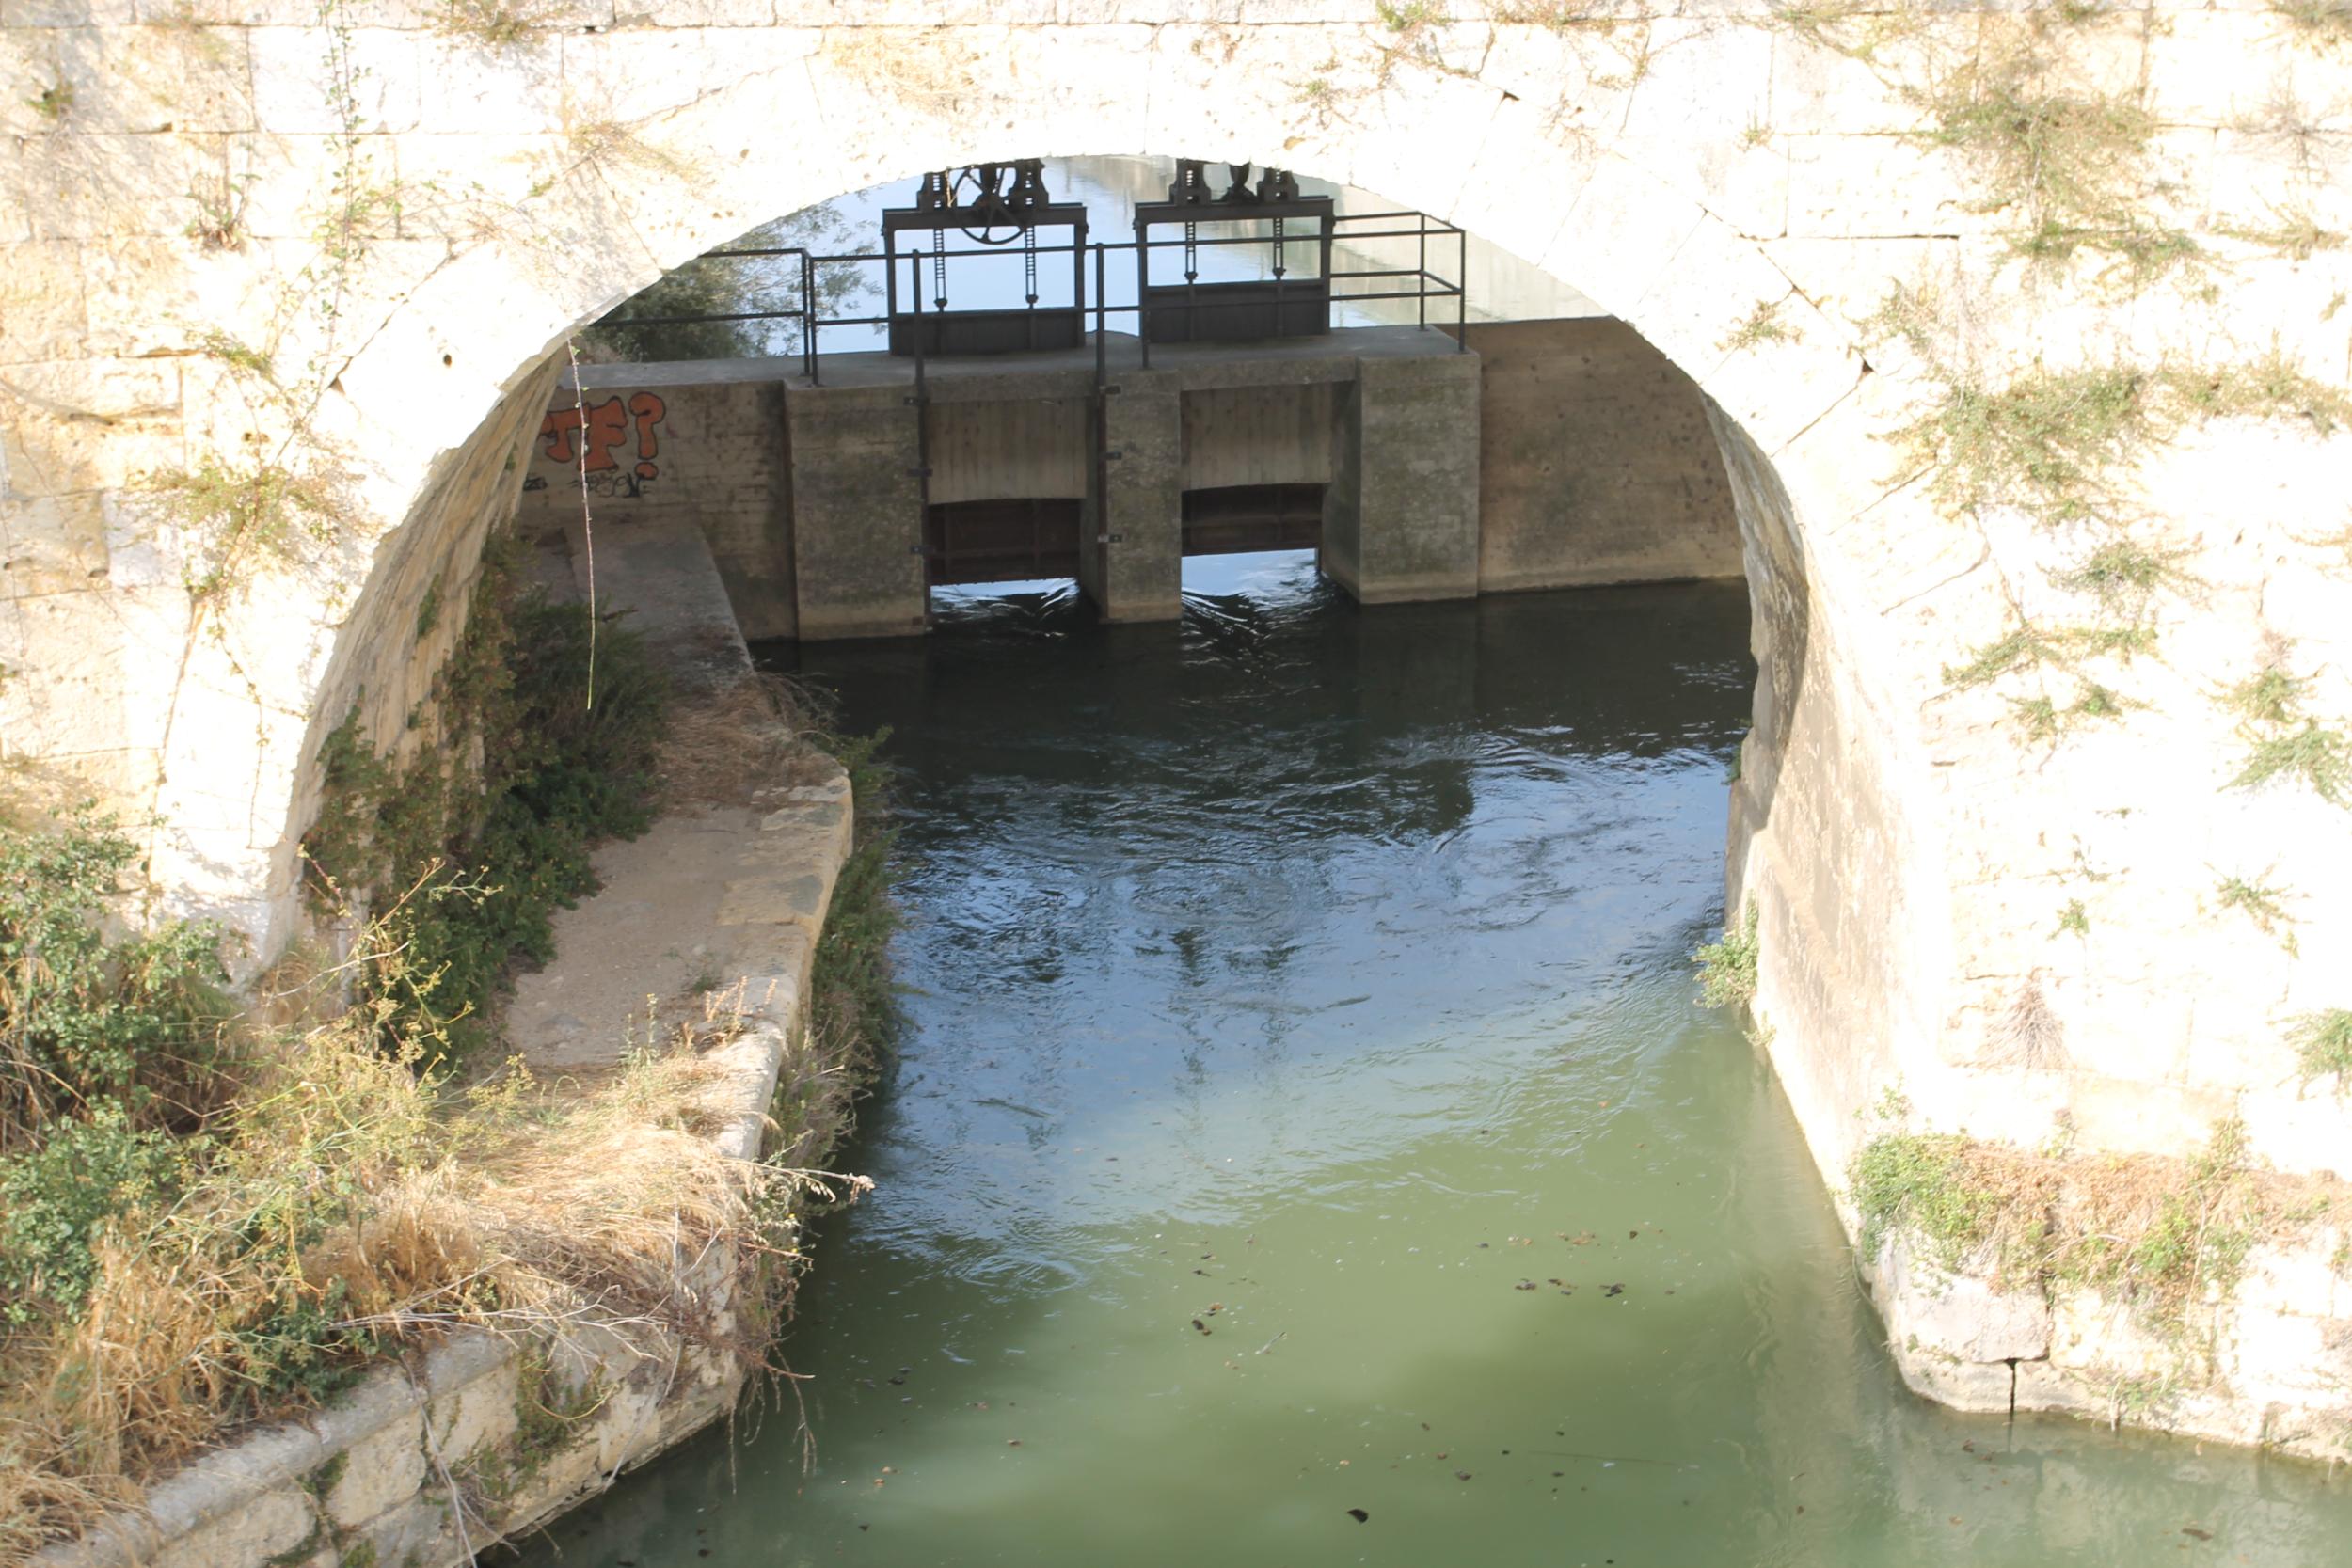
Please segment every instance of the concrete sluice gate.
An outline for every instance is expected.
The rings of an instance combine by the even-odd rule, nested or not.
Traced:
[[[820,384],[793,358],[589,365],[553,392],[524,484],[519,526],[547,541],[580,531],[582,476],[597,530],[689,523],[706,536],[748,638],[821,640],[920,633],[932,586],[1072,578],[1109,621],[1152,621],[1178,615],[1184,557],[1278,549],[1314,549],[1327,575],[1364,603],[1457,598],[1488,591],[1739,576],[1738,522],[1696,387],[1621,322],[1590,318],[1469,325],[1466,352],[1450,331],[1414,326],[1347,327],[1270,342],[1166,343],[1145,370],[1133,337],[1113,336],[1099,393],[1093,347],[930,359],[918,399],[914,360],[882,353],[824,355]]]
[[[551,538],[598,514],[608,527],[667,519],[702,531],[750,636],[818,641],[920,632],[932,587],[1057,578],[1073,579],[1106,621],[1175,618],[1184,556],[1311,548],[1324,574],[1366,604],[1468,597],[1483,591],[1740,575],[1738,527],[1697,388],[1622,324],[1597,319],[1470,323],[1470,237],[1427,213],[1372,210],[1280,169],[1227,168],[1221,190],[1202,161],[1179,160],[1163,199],[1146,185],[1150,165],[1129,159],[1124,207],[1133,240],[1089,244],[1092,202],[1054,199],[1041,159],[926,174],[911,202],[880,209],[878,248],[842,255],[765,245],[713,253],[798,274],[790,309],[754,313],[771,347],[797,337],[800,356],[576,368],[556,387],[526,491],[526,526]],[[881,351],[820,352],[828,334],[877,332]],[[1021,284],[989,293],[988,268],[1019,261]],[[746,318],[660,315],[650,326]]]

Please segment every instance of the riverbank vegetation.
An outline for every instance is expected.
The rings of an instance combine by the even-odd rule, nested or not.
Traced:
[[[2185,1157],[2035,1151],[1954,1134],[1891,1132],[1873,1138],[1857,1152],[1849,1172],[1851,1197],[1862,1222],[1861,1248],[1870,1256],[1890,1232],[1915,1238],[1927,1262],[1948,1271],[1982,1274],[2003,1290],[2096,1291],[2187,1352],[2199,1350],[2194,1324],[2200,1310],[2233,1291],[2257,1245],[2293,1242],[2352,1216],[2352,1185],[2324,1177],[2285,1175],[2259,1167],[2249,1152],[2242,1125],[2226,1120],[2201,1152]]]
[[[803,1215],[843,1191],[815,1167],[846,1130],[852,1088],[889,1035],[887,836],[870,820],[818,982],[833,1032],[793,1042],[779,1076],[771,1158],[730,1159],[711,1135],[739,1113],[712,1053],[749,1028],[741,997],[723,989],[671,1001],[646,1019],[617,1068],[544,1084],[498,1051],[497,1005],[514,966],[548,957],[551,912],[594,886],[587,853],[600,837],[641,831],[662,808],[733,800],[751,766],[803,767],[809,727],[783,686],[765,682],[691,701],[672,696],[631,638],[596,627],[592,688],[588,612],[524,594],[506,558],[494,553],[415,752],[400,766],[346,723],[326,744],[327,802],[308,842],[318,916],[335,941],[299,950],[233,994],[220,930],[195,921],[132,929],[121,917],[139,873],[137,843],[120,824],[85,811],[19,808],[0,828],[0,1559],[12,1559],[135,1496],[135,1485],[233,1428],[311,1406],[355,1380],[373,1357],[463,1323],[527,1338],[592,1323],[761,1358],[765,1328],[788,1309]],[[765,1306],[725,1327],[675,1265],[722,1243],[739,1261],[737,1298]],[[877,784],[867,750],[852,765]]]

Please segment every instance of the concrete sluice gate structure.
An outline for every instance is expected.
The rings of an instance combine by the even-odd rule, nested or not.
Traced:
[[[1273,170],[1178,160],[1162,200],[1141,160],[1080,161],[1123,200],[1134,239],[1089,245],[1090,203],[1055,198],[1043,159],[926,174],[911,203],[881,207],[879,247],[842,255],[762,245],[715,254],[778,267],[790,277],[789,306],[756,317],[798,356],[576,366],[555,387],[520,508],[525,532],[583,547],[590,517],[610,529],[664,521],[702,531],[748,637],[818,641],[905,635],[925,629],[932,587],[1059,578],[1075,580],[1105,621],[1138,623],[1178,616],[1184,557],[1311,547],[1323,572],[1363,604],[1461,598],[1486,591],[1739,576],[1739,531],[1697,388],[1625,324],[1603,318],[1470,322],[1470,239],[1451,225]],[[970,302],[975,270],[1018,260],[1022,292]],[[887,346],[845,354],[821,345],[862,327]],[[663,317],[652,325],[744,320],[730,314]]]
[[[703,531],[747,638],[821,640],[921,633],[932,586],[1072,578],[1107,621],[1162,621],[1178,615],[1184,556],[1312,547],[1325,573],[1364,604],[1467,597],[1486,591],[1738,576],[1741,568],[1737,523],[1696,388],[1621,322],[1586,319],[1470,325],[1465,353],[1449,332],[1413,326],[1346,327],[1277,341],[1165,344],[1146,369],[1133,336],[1112,337],[1099,390],[1094,348],[930,360],[919,400],[913,361],[882,353],[824,355],[820,385],[789,358],[583,366],[555,388],[525,480],[517,524],[528,536],[581,544],[583,482],[596,530],[683,523]]]
[[[1727,571],[1733,533],[1754,609],[1755,719],[1729,788],[1725,908],[1753,929],[1755,1030],[1831,1187],[1874,1136],[1947,1133],[2078,1173],[2107,1158],[2182,1159],[2234,1128],[2251,1165],[2313,1180],[2352,1166],[2352,1099],[2327,1044],[2352,1023],[2352,832],[2342,757],[2352,724],[2352,186],[2341,163],[2352,69],[2319,7],[1788,10],[1772,4],[1385,8],[1356,0],[910,8],[871,0],[558,0],[495,42],[402,0],[148,6],[144,0],[27,0],[0,10],[0,740],[8,760],[74,778],[142,826],[156,911],[222,920],[261,967],[304,932],[296,847],[321,811],[323,743],[347,719],[396,761],[435,743],[434,696],[495,527],[570,527],[551,416],[618,422],[589,497],[602,525],[691,511],[751,636],[914,631],[928,574],[1005,566],[1004,502],[1027,502],[1032,561],[1075,551],[1074,573],[1113,617],[1168,611],[1189,509],[1197,540],[1309,525],[1329,570],[1365,598]],[[788,365],[591,372],[581,398],[556,395],[570,337],[659,277],[778,213],[1013,150],[1274,160],[1432,214],[1586,293],[1622,325],[1472,325],[1465,354],[1380,333],[1248,354],[1161,344],[1103,400],[1108,480],[1073,476],[1069,433],[1101,393],[1090,365],[940,367],[917,424],[898,364],[802,387]],[[2352,1434],[2352,1254],[2340,1209],[2248,1240],[2231,1286],[2196,1294],[2166,1334],[2092,1288],[1996,1290],[1986,1259],[1929,1267],[1892,1237],[1863,1263],[1913,1386],[1973,1409],[2058,1409],[2333,1456]],[[1647,343],[1692,387],[1732,520],[1673,542],[1644,500],[1597,509],[1542,470],[1611,416],[1559,374],[1558,333]],[[246,552],[172,475],[333,497],[323,525]],[[1994,99],[2102,136],[2059,171],[2008,154]],[[1396,429],[1432,443],[1424,473],[1388,449]],[[1213,495],[1264,486],[1221,521]],[[1009,471],[1033,444],[1054,472]]]

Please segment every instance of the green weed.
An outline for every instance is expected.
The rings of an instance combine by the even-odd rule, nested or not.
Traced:
[[[2345,234],[2321,227],[2308,213],[2296,212],[2280,216],[2275,223],[2259,227],[2217,226],[2215,232],[2271,250],[2296,261],[2308,261],[2316,253],[2343,248],[2347,242]]]
[[[2157,638],[2153,627],[2143,626],[2081,626],[2045,628],[2023,622],[2002,637],[1973,651],[1965,662],[1943,667],[1942,675],[1947,689],[1963,689],[1983,686],[2010,673],[2027,671],[2048,664],[2070,670],[2084,660],[2112,657],[2128,663],[2134,656],[2153,651]],[[2086,681],[2072,712],[2082,717],[2109,717],[2122,710],[2122,701],[2106,688]],[[2047,719],[2055,728],[2060,719],[2053,702],[2045,698],[2036,708],[2048,707]]]
[[[2139,281],[2156,275],[2194,253],[2193,242],[2151,221],[2137,207],[2147,150],[2157,126],[2155,118],[2135,102],[2087,95],[2049,85],[2051,71],[2036,40],[2020,37],[1988,44],[1968,65],[1941,74],[1915,95],[1933,123],[1922,139],[1955,151],[1975,170],[1985,211],[2014,214],[2025,221],[2016,247],[2036,260],[2065,260],[2084,247],[2118,254]]]
[[[905,1021],[892,972],[889,944],[902,921],[890,891],[896,873],[893,832],[888,826],[888,773],[878,758],[889,732],[860,737],[819,736],[849,774],[856,820],[855,847],[838,873],[815,957],[811,999],[811,1028],[816,1037],[850,1062],[859,1076],[871,1076],[895,1050]]]
[[[540,3],[513,4],[508,0],[441,0],[431,15],[434,32],[493,48],[505,48],[528,41],[547,30],[557,8]]]
[[[258,562],[294,560],[304,545],[326,542],[349,521],[348,476],[323,461],[299,463],[259,457],[248,463],[231,463],[206,451],[192,466],[148,474],[145,484],[200,542],[206,560],[187,585],[198,598],[210,598],[243,581]]]
[[[2132,1306],[2142,1322],[2181,1343],[2188,1338],[2190,1311],[2213,1293],[2232,1291],[2258,1240],[2301,1233],[2346,1196],[2340,1185],[2318,1179],[2288,1178],[2255,1171],[2249,1165],[2243,1126],[2227,1120],[2217,1125],[2206,1147],[2191,1158],[2047,1155],[1947,1134],[1887,1133],[1864,1145],[1850,1168],[1850,1193],[1863,1220],[1867,1249],[1893,1229],[1918,1236],[1935,1263],[1948,1269],[1993,1264],[1998,1283],[2088,1287]]]
[[[2092,514],[2108,498],[2108,474],[2143,446],[2153,434],[2148,405],[2150,377],[2125,366],[2067,371],[2035,369],[1996,390],[1964,379],[1947,388],[1939,406],[1895,436],[1921,465],[1934,467],[1930,492],[1948,507],[1966,512],[1992,503],[2016,503],[2048,523],[2072,520]]]
[[[353,712],[322,746],[323,809],[304,841],[314,899],[330,908],[356,900],[374,910],[397,934],[405,959],[398,974],[361,975],[361,993],[394,1004],[386,1027],[395,1037],[425,1032],[461,1057],[486,1037],[488,1011],[516,962],[544,962],[551,954],[551,915],[595,887],[588,850],[603,838],[634,836],[651,821],[655,768],[664,731],[669,692],[639,639],[608,626],[596,638],[592,670],[588,611],[554,604],[520,588],[509,544],[489,550],[468,623],[435,684],[442,742],[397,772],[377,756]],[[461,772],[473,737],[486,738],[479,778]]]
[[[72,81],[61,78],[44,87],[32,98],[25,100],[25,104],[43,119],[54,125],[63,121],[72,109],[76,100],[76,88]]]
[[[2237,876],[2222,879],[2217,887],[2223,909],[2242,911],[2265,934],[2279,937],[2284,949],[2292,956],[2300,950],[2295,932],[2279,929],[2294,923],[2294,917],[2286,912],[2284,905],[2285,889],[2258,882]]]
[[[140,849],[111,817],[85,811],[50,826],[0,827],[0,1155],[52,1136],[61,1123],[91,1120],[109,1107],[120,1113],[128,1129],[186,1127],[210,1107],[231,1063],[233,1007],[226,994],[221,932],[207,924],[175,923],[120,936],[108,931],[118,898],[140,865]]]
[[[1799,336],[1795,329],[1779,320],[1780,300],[1758,301],[1751,312],[1716,346],[1724,352],[1742,352],[1768,343],[1796,341]]]
[[[1711,1008],[1744,1005],[1753,999],[1758,984],[1757,967],[1760,956],[1759,911],[1752,898],[1745,904],[1738,931],[1726,927],[1718,942],[1702,945],[1692,957],[1699,970],[1701,1004]]]
[[[2337,1008],[2303,1016],[2292,1028],[2289,1038],[2296,1050],[2298,1069],[2305,1081],[2332,1076],[2342,1085],[2352,1081],[2352,1010]]]
[[[40,1144],[0,1159],[0,1335],[8,1332],[78,1312],[98,1267],[91,1249],[104,1227],[133,1210],[169,1199],[178,1187],[182,1156],[177,1140],[164,1132],[135,1127],[119,1104],[104,1103],[85,1119],[56,1122]]]
[[[2302,711],[2301,701],[2311,683],[2273,664],[2226,692],[2223,704],[2241,717],[2240,735],[2249,749],[2239,772],[2225,784],[2224,788],[2253,788],[2282,779],[2299,781],[2328,803],[2352,807],[2352,740]]]
[[[1953,1134],[1890,1133],[1869,1141],[1857,1153],[1849,1171],[1851,1196],[1863,1219],[1862,1249],[1872,1255],[1886,1233],[1900,1228],[1925,1239],[1936,1262],[1953,1270],[1993,1237],[2008,1208],[2003,1192],[1974,1180],[1966,1158],[1968,1140]]]
[[[2110,612],[2136,614],[2158,590],[2183,585],[2189,580],[2178,564],[2185,552],[2153,549],[2128,538],[2118,538],[2097,547],[2075,567],[2055,574],[2053,580],[2070,591],[2090,594]]]
[[[2269,0],[2269,9],[2286,20],[2310,41],[2325,46],[2332,46],[2352,40],[2352,0]]]

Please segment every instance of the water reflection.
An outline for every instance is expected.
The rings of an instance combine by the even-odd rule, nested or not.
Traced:
[[[804,1476],[791,1405],[731,1455],[717,1435],[688,1447],[558,1529],[566,1563],[1184,1564],[2094,1564],[2137,1558],[2306,1565],[2352,1560],[2348,1486],[2308,1467],[2071,1423],[1955,1417],[1908,1398],[1887,1366],[1822,1192],[1768,1071],[1730,1022],[1692,1007],[1685,954],[1719,919],[1724,772],[1748,708],[1744,593],[1736,586],[1550,594],[1360,612],[1294,562],[1236,560],[1192,578],[1181,626],[1101,629],[1065,592],[950,605],[928,642],[808,650],[803,673],[839,691],[851,724],[894,726],[911,924],[899,949],[919,1029],[851,1159],[881,1189],[829,1233],[785,1354],[800,1372],[818,1460]]]

